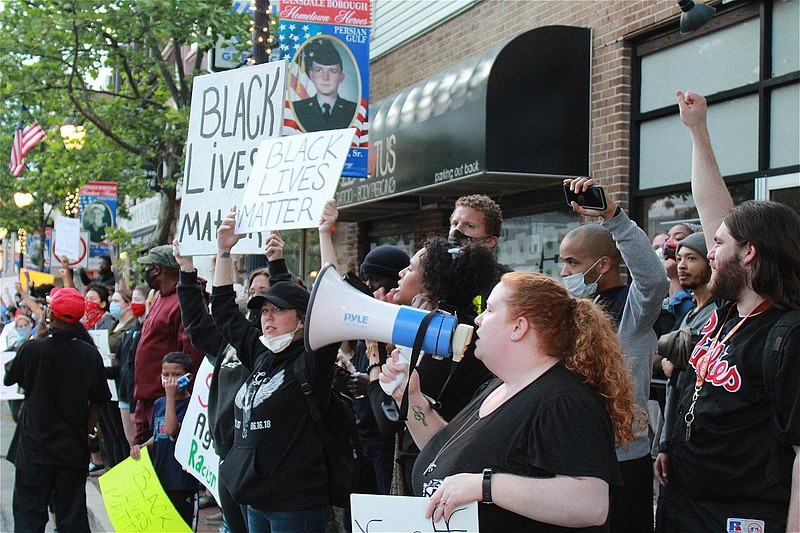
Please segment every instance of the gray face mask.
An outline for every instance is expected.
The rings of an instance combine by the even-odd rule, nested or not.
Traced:
[[[599,263],[600,259],[599,257],[598,260],[583,273],[577,273],[560,278],[562,283],[570,295],[575,299],[579,299],[586,298],[596,293],[597,289],[597,283],[602,276],[602,274],[593,282],[589,284],[585,283],[585,274],[594,268]]]

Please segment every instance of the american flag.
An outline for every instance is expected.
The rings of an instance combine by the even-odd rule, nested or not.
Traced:
[[[307,98],[314,93],[313,83],[306,73],[302,56],[299,61],[290,61],[287,97],[284,114],[283,135],[290,135],[303,133],[296,121],[290,102]],[[306,24],[291,22],[284,22],[281,26],[280,46],[283,58],[291,60],[307,39],[322,34],[322,26],[314,24]],[[355,119],[352,125],[357,131],[352,147],[368,147],[368,133],[369,129],[368,114],[368,99],[361,97]]]
[[[14,134],[10,159],[9,169],[13,175],[17,177],[21,175],[24,169],[24,159],[26,154],[39,142],[45,137],[45,133],[39,124],[35,122],[23,129],[23,124],[20,122]]]

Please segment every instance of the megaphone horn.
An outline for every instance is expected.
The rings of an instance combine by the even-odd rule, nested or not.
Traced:
[[[344,281],[332,264],[326,264],[319,273],[314,284],[307,310],[304,328],[304,340],[307,351],[314,351],[324,346],[345,340],[367,339],[404,346],[413,346],[420,324],[429,312],[408,306],[383,302],[365,295]],[[451,339],[457,324],[456,317],[437,312],[432,318],[425,332],[422,348],[428,354],[447,358],[452,354]]]

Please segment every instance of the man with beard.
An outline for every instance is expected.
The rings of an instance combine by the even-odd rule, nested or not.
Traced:
[[[138,259],[139,263],[145,265],[144,276],[149,287],[158,292],[143,323],[141,335],[134,360],[134,387],[133,396],[137,399],[134,418],[136,429],[135,444],[142,444],[150,438],[152,432],[151,423],[154,400],[164,395],[161,383],[161,366],[164,355],[170,352],[184,352],[191,357],[195,375],[204,354],[192,346],[190,335],[184,331],[176,288],[179,278],[179,267],[170,245],[163,245],[152,248],[148,254]]]
[[[711,288],[715,297],[728,301],[713,314],[678,383],[678,403],[675,415],[668,420],[673,436],[667,444],[668,461],[662,462],[662,481],[667,489],[663,522],[667,531],[800,531],[800,387],[800,335],[796,326],[800,300],[800,216],[789,207],[775,202],[749,201],[735,207],[717,166],[706,125],[707,101],[697,93],[676,93],[681,117],[692,136],[692,191],[706,235],[712,269]]]

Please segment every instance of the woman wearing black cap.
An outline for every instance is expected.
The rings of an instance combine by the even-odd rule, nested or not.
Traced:
[[[242,236],[234,234],[235,207],[218,228],[218,254],[214,276],[211,302],[214,321],[223,337],[236,349],[240,360],[252,372],[238,392],[235,401],[235,438],[233,447],[220,466],[220,473],[237,501],[247,506],[249,532],[325,531],[329,506],[327,474],[322,444],[310,415],[307,402],[291,368],[296,357],[305,357],[317,403],[325,406],[329,396],[338,345],[327,346],[315,352],[305,352],[303,341],[304,320],[310,295],[304,288],[289,282],[276,282],[266,294],[253,297],[247,305],[252,309],[260,309],[262,336],[239,311],[232,284],[232,264],[229,251]]]

